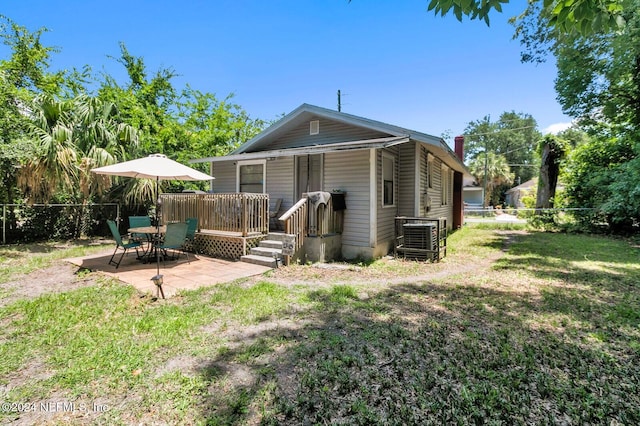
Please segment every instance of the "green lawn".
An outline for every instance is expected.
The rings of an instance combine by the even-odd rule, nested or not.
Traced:
[[[469,226],[449,237],[448,257],[436,265],[385,259],[332,274],[312,266],[298,266],[269,273],[263,277],[185,293],[165,302],[137,294],[133,288],[90,274],[92,284],[76,290],[19,300],[0,308],[0,381],[4,403],[0,421],[130,424],[150,423],[217,424],[407,424],[452,423],[533,424],[640,424],[640,250],[629,241],[595,236],[521,232],[517,230]],[[5,282],[31,276],[64,257],[64,250],[34,252],[26,249],[0,247],[0,274]],[[68,256],[80,256],[79,248],[69,248]],[[62,402],[52,413],[43,409]]]

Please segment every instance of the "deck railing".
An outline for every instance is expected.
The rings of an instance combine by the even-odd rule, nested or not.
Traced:
[[[309,210],[308,235],[314,237],[319,236],[323,236],[342,233],[343,225],[343,211],[334,211],[333,204],[333,198],[329,198],[326,204],[322,203],[315,208],[310,205]]]
[[[322,237],[330,235],[341,234],[343,229],[343,225],[344,209],[334,211],[333,196],[328,198],[326,202],[321,202],[315,205],[310,201],[308,194],[303,194],[302,198],[278,219],[285,225],[283,226],[285,234],[295,235],[295,240],[294,251],[297,253],[304,243],[305,237]],[[289,262],[291,256],[285,256],[285,264]]]
[[[202,229],[240,233],[244,236],[256,233],[268,233],[269,221],[269,194],[243,193],[226,193],[204,194],[176,193],[168,193],[160,195],[162,222],[166,223],[178,221],[184,221],[189,217],[198,217],[198,227]]]

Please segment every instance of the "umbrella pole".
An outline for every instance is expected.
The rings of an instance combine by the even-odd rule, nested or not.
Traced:
[[[155,252],[156,250],[156,256],[157,274],[151,279],[155,284],[157,288],[157,298],[161,295],[164,300],[165,296],[162,287],[163,282],[163,278],[159,271],[159,249],[157,246],[159,243],[159,237],[160,235],[159,230],[160,228],[158,210],[159,212],[159,178],[160,177],[156,176],[156,235],[154,241],[156,245]]]
[[[157,240],[159,241],[159,227],[160,229],[159,219],[159,177],[156,177],[156,226],[157,230],[156,235]],[[159,250],[156,250],[157,275],[161,275],[159,273]]]

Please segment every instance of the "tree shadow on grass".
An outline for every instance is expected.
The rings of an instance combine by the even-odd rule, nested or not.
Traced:
[[[614,421],[636,425],[640,420],[638,349],[629,347],[630,335],[612,335],[609,342],[584,342],[584,335],[571,335],[562,330],[537,325],[533,319],[539,314],[558,312],[558,305],[544,298],[533,301],[531,295],[468,285],[426,283],[395,286],[367,298],[348,285],[310,291],[303,329],[293,325],[268,329],[247,339],[239,334],[236,345],[213,357],[201,373],[215,389],[225,390],[224,397],[204,398],[202,415],[210,425],[260,421],[265,424],[314,424],[319,423],[376,424],[479,423],[491,422],[520,423],[607,423]],[[220,379],[243,369],[252,379],[238,385],[220,385]],[[592,312],[582,319],[599,323],[608,312]],[[612,327],[624,328],[626,319],[613,317]]]
[[[629,247],[627,242],[597,237],[589,237],[561,234],[556,234],[553,239],[545,238],[539,234],[530,234],[522,237],[519,243],[509,250],[509,255],[496,261],[494,269],[498,271],[528,271],[538,278],[546,280],[557,280],[567,284],[584,288],[592,288],[596,291],[605,290],[620,294],[637,291],[640,280],[640,269],[637,265],[640,258],[640,249]]]

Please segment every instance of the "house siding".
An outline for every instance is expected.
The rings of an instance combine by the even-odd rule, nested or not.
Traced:
[[[213,163],[213,176],[215,177],[212,188],[215,193],[234,193],[237,191],[236,184],[236,167],[233,161],[225,161],[223,162],[219,162]]]
[[[371,130],[345,124],[317,117],[313,117],[293,129],[269,145],[266,149],[271,150],[275,150],[296,147],[315,146],[315,145],[380,138],[389,136],[391,135]],[[319,120],[319,134],[313,135],[309,135],[309,121]]]
[[[268,193],[271,199],[282,198],[281,211],[287,211],[297,200],[294,195],[294,180],[292,177],[294,174],[294,161],[293,157],[285,157],[274,160],[266,161],[266,193]],[[237,191],[236,184],[236,162],[233,161],[213,162],[213,175],[216,179],[213,182],[213,190],[217,193],[234,193]]]
[[[399,146],[398,151],[398,177],[399,181],[398,202],[398,214],[402,216],[416,216],[415,207],[415,184],[416,176],[415,172],[416,164],[416,145],[413,141]]]
[[[346,204],[347,208],[344,213],[344,231],[342,235],[342,244],[348,246],[369,247],[370,227],[369,150],[359,150],[350,152],[326,153],[324,159],[324,187],[326,191],[341,190],[346,192]]]
[[[427,194],[431,199],[431,209],[427,212],[426,208],[427,201],[425,197],[421,200],[420,206],[420,210],[425,217],[434,218],[439,218],[443,217],[447,219],[447,225],[450,229],[453,219],[453,201],[452,197],[453,189],[453,179],[449,180],[450,191],[448,191],[449,197],[447,204],[443,205],[442,195],[443,169],[443,161],[439,158],[435,156],[432,162],[433,170],[433,183],[432,188],[428,188]],[[425,149],[420,157],[421,167],[424,171],[424,179],[421,178],[422,184],[426,189],[427,181],[426,175],[427,171],[427,150]],[[451,170],[447,168],[448,172]]]

